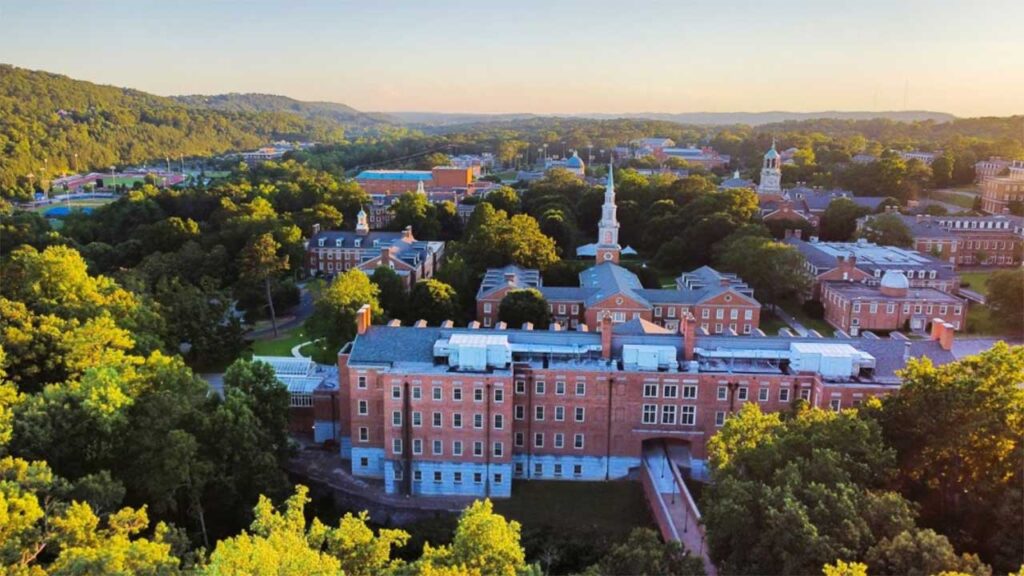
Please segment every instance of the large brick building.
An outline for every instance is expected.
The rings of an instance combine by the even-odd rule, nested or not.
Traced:
[[[610,166],[597,243],[592,245],[597,264],[579,273],[579,287],[545,287],[538,271],[511,266],[487,271],[477,294],[477,320],[485,327],[496,326],[501,300],[514,289],[535,288],[542,293],[550,307],[553,320],[563,328],[573,329],[582,324],[598,327],[601,319],[608,316],[615,325],[638,319],[647,330],[663,329],[678,330],[681,319],[690,313],[696,317],[701,328],[710,333],[750,334],[758,329],[761,305],[753,296],[753,291],[735,275],[721,273],[707,266],[681,276],[675,289],[645,289],[636,275],[618,264],[622,250],[618,242],[618,223],[616,213],[613,172]]]
[[[367,193],[372,194],[400,195],[407,192],[414,192],[421,185],[429,191],[455,190],[460,189],[465,191],[475,179],[476,170],[471,167],[438,166],[430,170],[364,170],[354,178]]]
[[[369,275],[379,266],[390,267],[402,278],[407,287],[420,280],[431,278],[442,260],[445,243],[437,241],[420,241],[415,239],[409,227],[400,232],[382,232],[370,230],[367,213],[360,209],[355,231],[321,231],[317,229],[306,245],[307,267],[309,275],[331,277],[356,267]]]
[[[900,382],[895,373],[909,358],[927,356],[938,365],[991,346],[992,341],[955,342],[952,326],[936,320],[931,340],[860,338],[847,339],[701,336],[691,315],[678,331],[645,332],[640,319],[613,326],[610,318],[602,317],[600,330],[494,330],[442,327],[371,326],[369,306],[358,313],[356,338],[338,353],[339,388],[315,394],[315,440],[335,440],[357,476],[383,479],[387,492],[420,495],[454,494],[499,497],[510,496],[512,479],[601,480],[623,478],[639,465],[645,444],[670,438],[687,449],[683,470],[702,478],[706,473],[706,441],[745,403],[757,403],[765,412],[788,410],[794,401],[803,400],[814,406],[838,410],[896,390]]]
[[[924,254],[928,254],[956,265],[993,265],[1008,266],[1021,264],[1024,245],[1024,218],[1000,214],[989,216],[954,216],[900,215],[914,238],[914,249]],[[862,227],[871,217],[858,220],[858,228]]]
[[[877,285],[886,271],[893,270],[905,274],[912,288],[932,288],[951,293],[959,288],[959,278],[956,273],[954,264],[911,250],[890,246],[879,246],[862,239],[852,242],[821,242],[814,238],[809,241],[803,240],[799,230],[787,232],[784,242],[797,248],[805,258],[807,271],[815,278],[809,299],[820,299],[822,283],[829,280],[863,282],[869,285]]]
[[[980,182],[982,194],[982,210],[991,214],[1002,214],[1010,209],[1012,203],[1024,203],[1024,161],[1013,161],[1005,171],[1006,175],[983,177]]]
[[[828,281],[823,283],[821,297],[825,320],[838,329],[855,336],[865,330],[887,332],[906,329],[913,331],[922,331],[927,329],[930,323],[938,319],[951,325],[955,331],[966,329],[967,302],[948,293],[931,288],[910,288],[909,281],[902,273],[890,270],[885,273],[877,286],[851,281]]]

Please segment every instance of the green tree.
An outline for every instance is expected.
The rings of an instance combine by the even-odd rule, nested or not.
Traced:
[[[246,281],[263,284],[274,336],[278,336],[276,318],[271,289],[271,282],[274,277],[288,269],[289,262],[287,256],[278,256],[281,246],[270,233],[265,233],[253,239],[239,255],[239,266],[242,278]]]
[[[741,236],[732,240],[726,241],[718,258],[719,265],[725,270],[736,273],[753,288],[758,299],[769,304],[773,307],[786,297],[805,293],[810,288],[810,279],[804,267],[804,258],[796,248],[787,244],[758,236]]]
[[[379,289],[379,301],[385,313],[391,318],[401,319],[405,317],[408,303],[408,292],[401,277],[393,269],[383,266],[378,266],[370,277],[371,282]]]
[[[1002,270],[994,272],[986,281],[986,304],[990,309],[992,317],[1001,328],[1005,334],[1018,337],[1024,333],[1024,279],[1024,270],[1018,268],[1011,270]]]
[[[630,574],[646,576],[703,576],[705,572],[702,560],[687,553],[678,542],[662,542],[657,532],[648,528],[634,528],[626,541],[612,546],[598,563],[587,570],[584,574],[596,576],[618,574]]]
[[[909,576],[927,576],[945,572],[955,572],[977,576],[991,576],[992,570],[983,564],[975,555],[965,555],[958,557],[948,539],[930,529],[905,531],[891,538],[883,538],[867,552],[866,561],[870,571],[879,574],[901,574]]]
[[[509,521],[494,512],[490,500],[474,502],[462,512],[451,544],[437,547],[425,545],[422,557],[415,566],[419,574],[483,574],[499,576],[515,576],[527,570],[524,552],[520,544],[520,526],[518,522]]]
[[[869,210],[858,205],[854,201],[847,198],[837,198],[830,202],[821,218],[820,231],[821,239],[827,241],[837,241],[842,242],[849,241],[856,231],[857,225],[856,220],[867,214]]]
[[[937,368],[927,360],[911,360],[900,374],[903,382],[899,392],[886,398],[879,415],[888,442],[898,454],[898,477],[902,493],[919,504],[924,523],[949,536],[956,548],[977,553],[999,572],[1015,569],[1024,553],[1024,542],[1013,534],[1024,514],[1024,496],[1019,489],[1022,481],[1020,465],[1024,455],[1024,391],[1017,383],[1024,381],[1024,347],[997,343],[993,349]]]
[[[550,307],[540,291],[535,288],[511,290],[500,302],[498,318],[512,328],[518,328],[527,322],[532,323],[536,329],[546,329],[551,321]]]
[[[410,225],[416,238],[430,240],[440,238],[440,226],[437,218],[436,209],[428,200],[426,196],[414,193],[404,193],[390,207],[394,217],[389,226],[395,230],[402,230]]]
[[[872,217],[865,224],[860,232],[860,237],[879,245],[888,246],[911,247],[913,243],[913,237],[908,227],[898,214],[887,213]]]
[[[835,562],[824,566],[822,571],[824,576],[868,576],[867,565],[859,562],[851,562],[847,563],[842,560],[838,560]]]
[[[506,212],[510,216],[520,213],[520,199],[518,194],[515,189],[507,186],[503,186],[491,191],[484,197],[483,201],[489,203],[497,210]]]
[[[321,339],[318,346],[332,355],[355,336],[355,314],[365,304],[369,304],[375,315],[380,314],[379,290],[361,270],[354,268],[336,276],[327,286],[321,283],[312,286],[314,313],[306,322],[308,334]]]
[[[931,164],[932,177],[931,182],[933,187],[938,188],[944,188],[949,187],[952,183],[954,164],[954,160],[950,157],[946,155],[942,155],[935,158]]]
[[[412,322],[422,318],[432,325],[437,325],[446,320],[458,318],[460,309],[458,296],[454,289],[449,285],[436,279],[419,280],[410,291],[409,302],[408,320]]]

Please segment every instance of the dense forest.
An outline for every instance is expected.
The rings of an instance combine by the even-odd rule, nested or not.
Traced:
[[[295,114],[309,120],[322,120],[338,123],[346,127],[348,134],[357,134],[368,129],[374,131],[388,130],[393,133],[402,129],[389,126],[398,124],[397,119],[391,118],[384,114],[364,113],[344,104],[329,102],[312,102],[300,101],[284,96],[265,94],[248,94],[230,93],[209,96],[203,95],[193,95],[175,96],[174,99],[191,107],[232,112],[258,113],[263,112],[282,112]]]

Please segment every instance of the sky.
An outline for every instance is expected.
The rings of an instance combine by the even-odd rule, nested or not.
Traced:
[[[1024,0],[804,0],[750,1],[712,0],[466,1],[458,0],[208,1],[0,0],[0,62],[164,95],[257,92],[344,103],[364,111],[423,111],[489,113],[526,112],[542,114],[596,113],[869,110],[935,110],[963,116],[1024,114]]]

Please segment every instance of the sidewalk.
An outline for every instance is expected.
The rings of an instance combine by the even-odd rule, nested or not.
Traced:
[[[789,325],[796,334],[800,336],[807,336],[809,330],[801,323],[779,306],[776,306],[774,312],[775,315]]]

